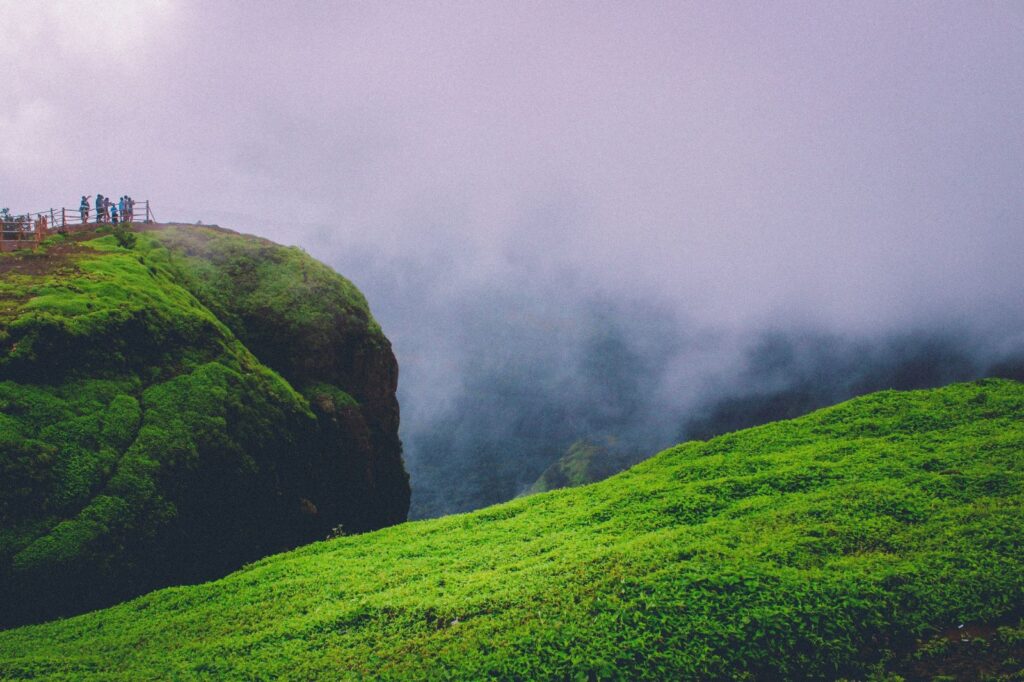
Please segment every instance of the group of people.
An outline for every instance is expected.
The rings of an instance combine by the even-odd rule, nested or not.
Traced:
[[[118,224],[120,222],[131,222],[134,218],[134,199],[127,195],[120,197],[116,202],[98,193],[95,199],[95,224],[106,223]],[[92,195],[86,196],[81,197],[80,210],[82,224],[89,223],[90,205],[90,199]]]

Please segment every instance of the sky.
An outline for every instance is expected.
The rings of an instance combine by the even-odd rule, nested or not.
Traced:
[[[0,204],[16,212],[75,205],[83,193],[151,199],[157,220],[214,223],[301,246],[359,284],[394,343],[401,367],[408,457],[429,456],[409,449],[410,429],[457,405],[479,376],[567,373],[595,328],[620,329],[634,356],[656,363],[650,390],[697,393],[719,370],[742,374],[754,339],[772,330],[798,335],[810,329],[847,338],[951,330],[1000,353],[1024,345],[1024,4],[1017,2],[455,2],[245,3],[178,0],[0,0]]]

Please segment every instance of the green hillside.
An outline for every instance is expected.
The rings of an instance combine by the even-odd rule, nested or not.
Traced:
[[[644,459],[636,453],[619,449],[614,439],[606,438],[603,442],[584,439],[573,443],[558,460],[551,464],[531,486],[522,494],[530,495],[568,487],[574,487],[597,482],[626,469],[631,464]]]
[[[40,620],[108,605],[163,586],[220,577],[251,560],[322,538],[337,524],[361,531],[405,520],[409,489],[398,442],[394,358],[362,295],[349,282],[301,251],[228,231],[189,227],[163,227],[142,233],[57,235],[36,250],[0,255],[0,626]]]
[[[966,666],[1012,677],[1024,658],[1024,628],[1019,627],[1024,602],[1024,383],[989,380],[928,391],[875,393],[798,419],[680,445],[602,483],[533,496],[469,514],[397,526],[372,533],[322,542],[256,562],[221,580],[197,586],[165,589],[100,612],[0,633],[0,678],[409,679],[756,679],[882,677],[882,670],[900,671],[911,678]]]

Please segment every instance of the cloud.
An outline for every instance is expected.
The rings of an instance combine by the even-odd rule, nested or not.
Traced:
[[[855,5],[686,3],[333,3],[65,2],[0,3],[0,64],[6,101],[0,117],[0,204],[21,211],[75,204],[82,193],[149,197],[159,219],[214,222],[301,246],[357,280],[395,343],[403,370],[403,409],[408,424],[431,424],[453,406],[475,407],[465,392],[482,376],[517,387],[541,366],[545,405],[588,373],[573,356],[551,355],[538,340],[546,332],[564,353],[587,352],[586,337],[602,319],[586,311],[605,308],[630,353],[607,356],[646,376],[658,398],[711,396],[714,382],[732,382],[754,338],[771,330],[883,341],[919,330],[968,329],[970,337],[1019,348],[1024,317],[1019,301],[1024,258],[1024,165],[1024,11],[1014,3],[859,3]],[[676,331],[648,336],[689,349],[668,354],[643,346],[646,325],[660,316]],[[606,408],[579,397],[579,424]],[[631,309],[662,311],[631,328]],[[410,448],[410,458],[446,455]]]
[[[55,133],[56,111],[44,100],[24,100],[4,111],[0,112],[0,139],[9,140],[8,144],[0,147],[0,164],[22,173],[36,173],[51,167],[55,154],[49,151],[49,141]],[[58,160],[66,160],[67,156],[57,153]]]

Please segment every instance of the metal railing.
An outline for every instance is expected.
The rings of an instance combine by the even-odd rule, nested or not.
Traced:
[[[81,208],[63,208],[16,215],[4,215],[0,223],[0,253],[25,248],[32,248],[50,234],[82,231],[113,223],[104,213],[98,214],[91,205],[88,210]],[[118,221],[129,224],[136,222],[155,223],[149,200],[135,202],[130,219]]]

